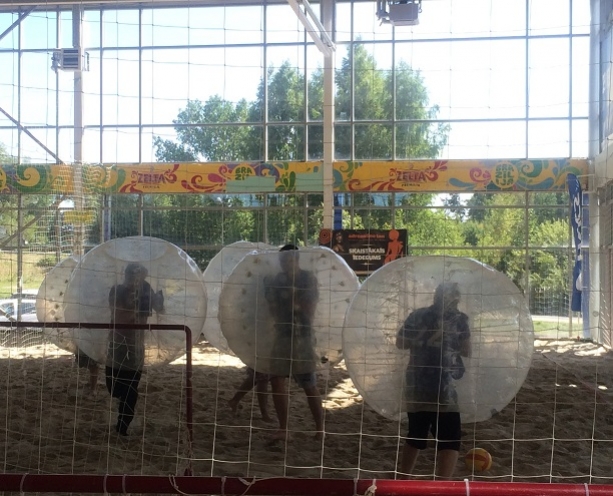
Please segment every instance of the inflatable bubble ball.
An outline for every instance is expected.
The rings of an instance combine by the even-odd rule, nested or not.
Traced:
[[[277,250],[248,254],[239,262],[223,284],[220,297],[219,310],[220,326],[230,348],[245,364],[259,372],[277,375],[288,375],[314,372],[321,365],[338,363],[342,357],[342,330],[345,312],[360,285],[357,277],[344,260],[327,247],[309,247],[293,250],[281,251]]]
[[[194,261],[181,249],[169,242],[154,237],[127,237],[112,240],[97,246],[83,256],[71,276],[64,298],[64,318],[66,322],[97,323],[185,325],[192,329],[192,344],[198,340],[206,315],[206,293],[200,270]],[[184,330],[168,331],[140,331],[144,341],[142,362],[146,365],[164,364],[184,354],[186,349]],[[117,334],[125,333],[121,339],[134,340],[129,331],[117,330],[113,334],[105,330],[81,328],[73,331],[73,339],[77,347],[84,353],[99,363],[106,363],[111,334],[115,343]]]
[[[356,388],[374,410],[391,419],[403,418],[401,412],[436,409],[459,410],[463,422],[483,421],[500,411],[513,399],[525,380],[531,364],[534,343],[533,326],[528,304],[517,286],[505,275],[484,264],[471,259],[446,256],[425,256],[399,259],[383,266],[365,280],[349,306],[343,329],[343,349],[348,370]]]

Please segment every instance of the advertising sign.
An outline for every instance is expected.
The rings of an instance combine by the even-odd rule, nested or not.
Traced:
[[[321,246],[327,246],[340,255],[358,275],[368,275],[387,263],[405,256],[406,252],[408,234],[406,229],[374,230],[331,230],[325,229],[320,232],[319,242]]]

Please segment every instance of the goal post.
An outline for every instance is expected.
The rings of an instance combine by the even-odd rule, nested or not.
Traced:
[[[237,477],[163,476],[129,475],[115,475],[33,474],[23,473],[19,474],[0,474],[0,491],[20,492],[20,494],[61,492],[85,494],[128,494],[133,493],[193,495],[206,494],[233,496],[406,496],[414,495],[427,496],[567,496],[613,496],[613,489],[610,485],[588,484],[492,482],[452,481],[420,481],[364,479],[312,479],[278,478],[252,479]]]
[[[185,335],[186,368],[185,369],[185,406],[186,410],[185,417],[187,435],[188,465],[185,470],[185,475],[191,475],[192,471],[191,464],[193,457],[193,384],[192,380],[193,376],[193,343],[192,339],[193,333],[190,327],[185,325],[165,324],[137,324],[101,323],[58,322],[10,322],[11,329],[63,329],[67,328],[74,329],[94,329],[102,331],[113,329],[163,331],[183,331]]]

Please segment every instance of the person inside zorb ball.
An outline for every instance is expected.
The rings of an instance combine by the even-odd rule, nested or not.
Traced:
[[[414,411],[426,404],[437,411],[447,409],[459,412],[463,423],[483,421],[505,408],[519,390],[529,372],[534,346],[533,325],[527,302],[518,288],[507,276],[484,264],[468,258],[442,256],[405,257],[385,265],[369,276],[360,288],[347,311],[343,332],[343,353],[352,381],[367,403],[379,413],[390,419],[404,419],[402,413]]]
[[[92,249],[81,259],[71,275],[64,298],[64,318],[66,322],[77,322],[85,326],[71,330],[76,346],[95,361],[106,365],[106,385],[110,394],[119,400],[116,430],[120,435],[127,435],[128,427],[133,419],[141,376],[146,366],[166,364],[184,354],[186,350],[186,326],[193,330],[191,338],[192,343],[199,337],[206,313],[206,293],[199,268],[185,252],[171,243],[153,237],[131,237],[114,239]],[[145,324],[160,324],[177,326],[177,330],[140,329],[136,327]],[[88,323],[108,323],[110,330],[87,328]]]
[[[289,243],[278,250],[247,254],[223,283],[220,299],[219,316],[221,328],[231,350],[249,367],[257,373],[269,375],[272,386],[275,409],[279,418],[279,430],[274,437],[281,440],[287,438],[287,424],[288,378],[292,377],[305,392],[316,426],[316,438],[323,436],[323,415],[316,374],[318,368],[337,363],[342,357],[342,324],[346,310],[359,285],[357,277],[342,258],[326,247],[299,248]]]
[[[114,326],[109,334],[106,365],[106,380],[107,388],[111,396],[119,400],[116,430],[120,435],[127,435],[127,430],[133,418],[138,394],[138,389],[145,358],[145,329],[119,328]],[[154,292],[149,283],[145,280],[148,275],[147,269],[139,263],[128,263],[125,269],[125,277],[123,282],[112,287],[109,293],[109,307],[111,311],[111,323],[124,324],[146,324],[153,311],[159,314],[164,313],[164,298],[162,290]]]
[[[152,324],[187,326],[192,330],[192,344],[198,339],[206,316],[206,292],[201,272],[194,261],[181,249],[169,242],[154,237],[128,237],[111,240],[95,247],[84,256],[73,271],[64,296],[64,321],[84,324],[116,322],[116,307],[109,303],[111,288],[130,284],[136,279],[142,282],[143,288],[150,288],[156,297],[163,295],[165,312],[156,312],[153,296],[142,300],[142,305],[152,306],[153,313],[149,313],[147,323]],[[186,334],[183,329],[171,330],[147,330],[145,334],[144,365],[166,364],[182,355],[186,352]],[[107,359],[108,331],[84,327],[73,330],[73,338],[77,347],[98,363],[105,363]],[[138,293],[139,299],[145,298],[141,289]]]
[[[437,474],[442,477],[451,477],[458,457],[461,435],[461,423],[455,382],[464,376],[465,368],[462,357],[471,357],[469,318],[457,308],[461,297],[458,282],[441,283],[436,287],[432,305],[414,310],[407,318],[398,332],[396,339],[396,348],[411,351],[405,377],[405,399],[407,406],[409,430],[401,462],[401,472],[407,474],[412,473],[419,450],[426,449],[429,431],[437,438],[438,461]]]

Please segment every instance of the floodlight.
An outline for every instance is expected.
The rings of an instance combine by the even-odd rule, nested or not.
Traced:
[[[397,0],[393,1],[377,0],[377,17],[383,23],[388,23],[397,26],[411,26],[419,24],[419,14],[421,11],[421,0]]]

